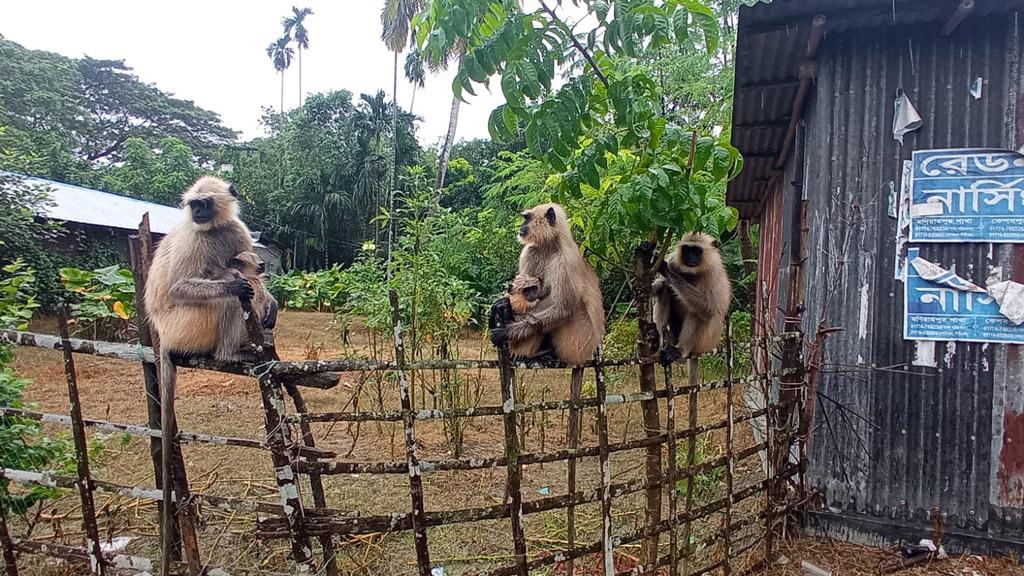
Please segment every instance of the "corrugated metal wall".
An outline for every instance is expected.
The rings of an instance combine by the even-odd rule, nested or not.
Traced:
[[[825,493],[830,510],[891,523],[929,526],[932,507],[938,506],[951,529],[1006,534],[1013,541],[1023,536],[1020,511],[1024,498],[1024,483],[1014,481],[1024,479],[1024,424],[1003,414],[1024,409],[1024,364],[1010,347],[960,343],[919,343],[903,341],[903,284],[894,277],[896,220],[889,216],[890,191],[899,189],[902,162],[916,149],[975,147],[1013,148],[1020,74],[1020,13],[965,22],[951,38],[939,38],[938,25],[865,29],[828,34],[818,55],[817,91],[807,111],[805,193],[809,203],[810,245],[804,330],[812,338],[819,321],[846,328],[826,341],[810,468],[811,483]],[[922,256],[982,282],[996,266],[1010,272],[1010,247],[981,244],[922,244]],[[893,102],[898,88],[905,90],[925,121],[921,129],[907,136],[902,148],[891,137]],[[984,97],[975,101],[967,89],[977,76],[984,79]],[[1004,442],[1003,426],[1019,445]],[[792,198],[789,173],[784,192]],[[781,237],[789,238],[789,220]]]

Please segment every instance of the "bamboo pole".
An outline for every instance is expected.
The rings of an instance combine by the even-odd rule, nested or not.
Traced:
[[[424,503],[421,473],[417,455],[410,384],[405,369],[405,357],[404,334],[402,328],[397,291],[391,290],[389,295],[394,333],[395,358],[398,368],[398,376],[403,417],[406,451],[406,464],[409,477],[409,486],[412,505],[412,522],[416,552],[418,573],[422,576],[430,576],[431,570],[426,529],[424,522]]]
[[[683,574],[689,574],[690,560],[692,553],[690,542],[692,531],[690,514],[693,506],[693,491],[694,487],[693,476],[686,478],[686,494],[684,508],[686,519],[682,533],[683,541],[682,546],[684,551],[682,568]],[[689,394],[688,417],[688,431],[686,464],[688,468],[693,466],[695,458],[696,446],[696,433],[698,418],[698,393],[694,391]],[[698,379],[698,370],[699,366],[697,358],[690,358],[688,362],[689,378],[690,385],[694,386]]]
[[[601,539],[602,545],[603,572],[605,576],[614,576],[615,572],[614,563],[614,545],[613,541],[611,479],[608,443],[608,428],[606,399],[607,393],[604,369],[599,363],[595,369],[595,377],[598,400],[597,417],[599,447],[600,451],[599,462],[599,469],[601,480],[602,535]],[[599,347],[597,354],[598,362],[602,356],[602,351]]]
[[[69,347],[64,346],[64,369],[67,382],[71,418],[73,422],[73,438],[75,449],[78,490],[82,508],[83,524],[87,539],[86,546],[90,555],[91,572],[102,576],[107,574],[100,545],[100,538],[97,524],[92,482],[89,466],[88,447],[83,420],[74,359]],[[69,339],[66,308],[62,306],[58,310],[58,318],[61,338],[66,343]]]

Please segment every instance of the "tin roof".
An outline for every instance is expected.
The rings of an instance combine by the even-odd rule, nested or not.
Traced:
[[[165,235],[182,219],[182,209],[74,185],[32,176],[21,176],[26,184],[44,187],[52,201],[37,214],[41,217],[54,220],[134,231],[137,230],[144,214],[149,212],[151,231],[155,234]]]
[[[929,0],[762,0],[740,8],[736,61],[732,143],[746,156],[745,170],[728,185],[728,201],[740,211],[741,218],[759,215],[767,181],[774,174],[773,165],[782,150],[800,81],[800,67],[804,57],[813,17],[820,14],[826,16],[824,45],[828,43],[828,34],[851,29],[878,28],[882,34],[894,32],[893,26],[944,21],[955,11],[958,2]],[[994,13],[1004,12],[1019,7],[1020,0],[991,0],[977,3],[967,20]]]

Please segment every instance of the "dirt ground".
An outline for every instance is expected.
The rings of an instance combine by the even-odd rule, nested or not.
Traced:
[[[198,370],[179,370],[177,412],[182,431],[264,440],[263,406],[255,382],[248,378]],[[245,448],[189,444],[183,448],[190,485],[194,492],[269,502],[279,502],[269,452]],[[287,574],[288,541],[264,541],[251,537],[257,517],[201,508],[199,538],[205,562],[234,574]],[[75,357],[85,417],[124,423],[145,424],[146,402],[139,364],[81,355]],[[349,327],[346,343],[329,314],[285,311],[280,318],[275,339],[282,359],[390,356],[390,342],[371,341],[359,326]],[[448,525],[427,530],[432,560],[450,575],[509,563],[513,551],[508,520]],[[365,474],[324,476],[328,507],[368,515],[407,511],[411,505],[406,476]],[[314,424],[317,443],[347,461],[404,461],[403,433],[398,423]],[[423,477],[427,511],[501,504],[504,498],[505,469],[429,473]],[[339,565],[343,574],[411,574],[415,565],[411,533],[396,533],[337,540]],[[126,485],[154,486],[148,439],[93,432],[89,432],[96,478]],[[399,408],[395,383],[375,373],[350,373],[333,391],[304,390],[310,412],[393,410]],[[109,537],[132,536],[126,553],[156,558],[156,507],[120,496],[97,494],[101,531]],[[56,413],[68,412],[61,354],[54,351],[18,348],[15,371],[34,380],[25,397],[38,410]],[[872,554],[881,559],[885,552],[839,545],[827,548],[815,540],[785,544],[789,563],[774,565],[766,574],[777,576],[799,574],[799,560],[840,561],[834,574],[869,574]],[[80,545],[82,538],[77,496],[69,492],[31,522],[32,537]],[[564,447],[567,421],[565,412],[542,412],[525,415],[519,424],[523,451],[540,452]],[[558,510],[525,516],[529,550],[540,553],[567,546],[566,512]],[[518,374],[517,402],[551,401],[568,397],[568,371],[526,371]],[[468,419],[460,457],[501,456],[504,431],[500,417]],[[522,492],[527,500],[566,493],[567,466],[562,462],[524,467]],[[501,404],[497,371],[459,371],[456,392],[464,406]],[[453,458],[452,431],[438,421],[417,422],[415,430],[421,460]],[[619,442],[644,436],[638,404],[609,406],[610,442]],[[644,525],[642,492],[616,499],[612,516],[618,535]],[[643,450],[614,453],[611,458],[612,483],[643,478]],[[437,372],[413,375],[416,406],[437,407],[444,392]],[[576,507],[576,543],[597,541],[601,526],[599,504]],[[701,392],[697,409],[699,425],[723,420],[726,410],[725,391]],[[463,358],[493,357],[493,348],[478,334],[465,334],[452,356]],[[756,455],[735,463],[736,490],[760,480],[760,461]],[[636,393],[636,369],[622,369],[608,373],[609,393]],[[600,486],[596,458],[579,459],[577,490]],[[22,556],[23,574],[71,574],[69,567]],[[699,458],[713,459],[724,453],[725,434],[718,430],[701,438]],[[708,488],[694,491],[697,504],[722,497],[722,477],[702,478]],[[720,513],[693,524],[696,542],[721,528]],[[597,444],[594,410],[583,414],[582,445]],[[734,506],[733,519],[751,517],[764,506],[759,497]],[[736,427],[735,445],[739,451],[754,444],[749,423]],[[635,545],[616,548],[624,568],[630,567],[639,551]],[[720,552],[715,546],[698,547],[698,556],[710,564]],[[964,576],[1015,574],[1008,563],[1002,572],[978,567],[978,573],[962,572]],[[54,333],[52,319],[36,321],[34,331]],[[678,426],[686,423],[686,400],[676,402]],[[583,395],[594,395],[594,384],[588,372]],[[961,574],[961,572],[916,570],[905,574]],[[734,394],[738,414],[744,414],[741,389]],[[733,542],[758,536],[753,525]],[[50,432],[67,435],[68,430],[54,427]],[[28,525],[15,526],[22,536]]]
[[[781,543],[780,549],[781,558],[763,574],[767,576],[808,576],[801,569],[801,561],[807,561],[835,576],[876,576],[882,569],[894,567],[901,557],[894,551],[816,538],[805,538]],[[930,562],[922,565],[905,568],[894,573],[904,576],[1012,576],[1024,575],[1024,567],[1017,558],[986,558],[970,555],[963,555]]]

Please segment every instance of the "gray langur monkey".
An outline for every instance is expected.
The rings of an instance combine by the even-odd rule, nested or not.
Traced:
[[[658,276],[652,286],[654,298],[654,319],[663,343],[662,362],[668,364],[679,358],[684,358],[708,352],[717,347],[724,331],[724,321],[729,309],[732,291],[730,281],[713,238],[704,233],[687,233],[661,265]]]
[[[176,374],[172,358],[176,355],[212,355],[221,362],[240,359],[240,348],[248,340],[240,301],[253,299],[254,290],[250,282],[229,270],[228,263],[235,255],[252,250],[251,234],[238,217],[237,192],[233,186],[215,177],[205,176],[197,180],[182,196],[184,218],[159,242],[148,277],[145,294],[146,310],[160,343],[160,380],[163,475],[163,502],[171,503],[173,442],[176,429],[174,406]],[[172,547],[172,505],[164,508],[162,537],[163,543],[164,575],[169,573],[169,554]]]
[[[550,289],[545,287],[542,279],[535,277],[520,274],[515,277],[508,292],[508,296],[511,309],[516,316],[526,315],[535,308],[539,300],[546,297],[550,294]],[[550,349],[551,339],[539,334],[510,345],[510,353],[515,357],[531,357],[541,354]]]
[[[279,307],[278,303],[266,288],[262,275],[265,273],[266,268],[265,264],[258,254],[251,251],[236,254],[228,263],[229,268],[237,271],[240,276],[248,280],[253,289],[252,308],[264,330],[271,330],[275,329]]]
[[[566,214],[558,204],[543,204],[524,212],[518,238],[523,247],[519,260],[519,275],[543,279],[544,289],[550,291],[547,296],[538,300],[535,307],[526,314],[518,316],[508,327],[492,331],[492,340],[498,345],[508,342],[511,350],[518,350],[523,343],[540,336],[550,336],[555,354],[569,366],[579,366],[592,359],[603,338],[605,318],[598,277],[583,257],[571,233]]]

